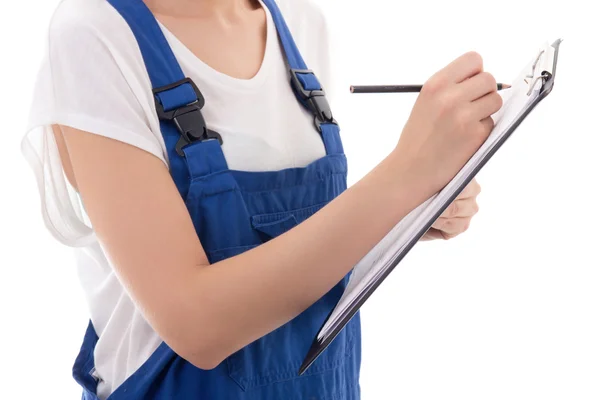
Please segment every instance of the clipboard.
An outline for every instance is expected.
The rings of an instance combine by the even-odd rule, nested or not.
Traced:
[[[509,99],[510,104],[505,102],[501,110],[493,116],[496,125],[488,139],[447,186],[408,215],[373,249],[355,266],[346,290],[319,330],[297,374],[302,375],[331,343],[354,316],[366,301],[455,199],[514,132],[537,105],[550,94],[554,86],[559,50],[562,39],[558,39],[554,43],[542,47],[515,80],[512,87],[516,90]],[[362,276],[357,276],[359,269]]]

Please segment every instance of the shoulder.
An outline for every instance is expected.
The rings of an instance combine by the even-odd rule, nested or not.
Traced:
[[[48,29],[47,62],[54,84],[61,86],[63,92],[73,96],[79,89],[82,83],[89,89],[109,80],[113,82],[113,88],[119,88],[124,96],[130,88],[139,101],[148,102],[145,87],[149,84],[144,64],[137,42],[127,23],[107,0],[62,0],[53,15]]]
[[[62,52],[69,53],[84,53],[99,56],[103,54],[125,53],[130,52],[135,45],[135,41],[127,24],[107,0],[62,0],[55,11],[49,25],[48,32],[49,50],[57,49]]]
[[[52,35],[67,35],[75,33],[92,32],[104,32],[108,28],[113,26],[118,16],[116,12],[106,0],[62,0],[59,4],[54,13],[50,22],[49,33]]]
[[[33,99],[30,109],[29,126],[65,125],[79,130],[113,138],[147,150],[160,157],[162,153],[162,140],[155,111],[150,82],[139,47],[128,25],[107,0],[63,0],[56,9],[49,24],[45,54],[37,76]]]

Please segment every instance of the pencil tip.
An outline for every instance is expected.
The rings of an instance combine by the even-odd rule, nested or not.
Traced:
[[[502,88],[505,89],[511,88],[513,86],[509,84],[502,84]]]
[[[350,86],[350,92],[353,93],[354,91],[354,86]]]

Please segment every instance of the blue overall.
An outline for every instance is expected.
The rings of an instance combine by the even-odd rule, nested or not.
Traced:
[[[338,126],[332,116],[323,91],[316,77],[306,66],[276,5],[273,0],[262,0],[271,12],[289,67],[292,87],[299,101],[315,119],[315,127],[321,134],[327,155],[304,167],[264,172],[229,170],[221,148],[222,140],[218,133],[207,129],[201,111],[204,101],[200,92],[190,79],[186,79],[154,17],[141,0],[108,0],[128,23],[138,42],[152,84],[162,131],[168,152],[171,174],[187,206],[196,230],[210,262],[215,263],[258,246],[303,222],[346,189],[347,164],[340,138]],[[164,341],[139,369],[110,395],[111,400],[189,399],[194,400],[355,400],[360,398],[359,379],[361,341],[359,316],[355,317],[303,375],[298,376],[298,371],[315,335],[339,299],[347,283],[348,275],[329,292],[293,320],[236,352],[212,370],[201,370],[180,357]],[[83,388],[83,400],[99,399],[96,395],[97,381],[91,373],[94,366],[94,349],[98,338],[90,321],[79,355],[73,367],[73,377]]]

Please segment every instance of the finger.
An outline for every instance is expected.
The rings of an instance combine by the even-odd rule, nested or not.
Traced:
[[[483,61],[481,56],[475,52],[469,52],[459,57],[448,65],[447,67],[440,71],[443,77],[455,83],[459,83],[483,71]]]
[[[456,233],[450,234],[442,232],[440,232],[444,240],[449,240],[453,238],[454,238],[460,234],[461,233]]]
[[[441,218],[449,219],[465,217],[471,217],[475,215],[479,210],[477,203],[474,197],[466,199],[456,200],[452,203],[446,209],[440,217]]]
[[[464,217],[460,218],[440,218],[431,226],[445,234],[459,234],[467,230],[470,224],[471,218],[469,217]]]
[[[478,196],[481,192],[481,187],[478,182],[474,179],[473,179],[457,197],[456,200],[474,197]]]
[[[503,103],[502,98],[496,90],[472,102],[472,108],[473,116],[479,120],[485,119],[489,117],[498,111],[499,111]]]
[[[469,101],[474,101],[490,93],[497,92],[497,83],[494,77],[489,72],[482,72],[463,81],[459,85],[462,90],[460,91],[462,99]]]

